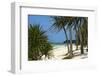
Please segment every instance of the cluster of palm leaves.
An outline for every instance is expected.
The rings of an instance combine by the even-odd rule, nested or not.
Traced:
[[[62,29],[64,31],[66,39],[67,42],[66,42],[68,49],[68,53],[66,54],[67,56],[67,58],[72,58],[73,57],[73,53],[72,38],[72,30],[75,30],[76,32],[76,51],[78,49],[78,45],[81,45],[80,50],[81,48],[81,54],[84,54],[84,50],[83,47],[86,46],[87,46],[88,40],[87,42],[88,38],[88,20],[87,22],[88,18],[86,17],[72,17],[58,16],[54,16],[50,17],[53,19],[53,25],[52,26],[53,30],[57,30],[57,32],[61,31]],[[68,39],[67,31],[69,31],[69,33],[70,39]],[[70,46],[69,43],[68,44],[69,41],[67,40],[70,40]]]
[[[47,56],[49,59],[49,54],[50,56],[49,51],[52,50],[52,47],[48,41],[48,38],[45,31],[43,30],[41,26],[36,24],[36,26],[34,23],[33,25],[29,25],[28,28],[28,60],[41,60],[41,59],[44,54],[46,58]]]

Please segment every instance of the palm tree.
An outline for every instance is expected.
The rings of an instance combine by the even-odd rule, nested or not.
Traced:
[[[67,32],[65,27],[67,23],[66,24],[66,20],[65,17],[59,16],[54,16],[50,18],[54,19],[53,20],[53,23],[52,27],[55,31],[56,28],[57,32],[58,32],[62,30],[64,31],[67,43],[68,52],[69,54],[69,48],[68,39]]]
[[[66,19],[67,24],[66,25],[66,30],[69,30],[70,42],[70,55],[69,53],[70,57],[73,57],[73,52],[72,39],[72,30],[74,17],[65,17]]]
[[[74,23],[73,30],[75,30],[76,34],[75,36],[76,40],[76,50],[78,50],[78,46],[80,41],[79,40],[79,33],[78,26],[79,28],[78,21],[78,17],[74,17]]]
[[[84,48],[83,50],[84,44],[84,42],[87,46],[87,41],[88,35],[87,37],[88,33],[87,23],[88,25],[87,21],[88,23],[87,18],[88,17],[77,17],[74,19],[75,25],[74,23],[74,28],[76,31],[76,36],[77,34],[76,38],[77,36],[76,40],[77,44],[76,43],[78,49],[78,45],[80,41],[81,49],[80,47],[81,51],[81,54],[84,54]],[[79,36],[79,41],[78,39]]]
[[[83,40],[82,39],[83,43],[83,47],[86,46],[87,46],[87,41],[88,43],[87,39],[88,41],[88,26],[87,28],[88,24],[87,18],[83,18],[83,24],[81,29]],[[81,54],[84,54],[84,50],[82,51],[81,49]],[[87,50],[88,50],[88,49],[87,48]]]
[[[29,60],[41,60],[41,58],[44,54],[46,56],[50,54],[48,53],[52,48],[52,47],[48,41],[48,38],[45,32],[40,25],[34,24],[33,25],[29,25],[28,28],[28,56]]]
[[[71,27],[72,23],[72,17],[67,17],[59,16],[55,16],[53,17],[52,17],[54,21],[53,26],[53,28],[57,30],[58,32],[62,30],[63,29],[65,34],[66,40],[67,41],[68,53],[65,55],[68,55],[68,58],[72,58],[73,57],[72,44],[72,30],[71,32],[72,25]],[[68,44],[69,40],[68,42],[67,30],[67,26],[68,27],[70,35],[70,50],[69,47],[69,42]]]
[[[80,50],[81,48],[81,54],[84,54],[84,49],[83,48],[86,43],[87,46],[87,18],[85,17],[67,17],[59,16],[55,16],[53,17],[52,17],[54,22],[52,27],[58,31],[58,32],[62,30],[63,28],[66,37],[68,49],[68,53],[66,54],[69,54],[68,57],[71,58],[73,57],[73,53],[72,40],[72,26],[73,28],[76,32],[76,51],[78,48],[79,43],[81,45]],[[69,47],[67,34],[67,30],[69,30],[70,42],[70,50]]]

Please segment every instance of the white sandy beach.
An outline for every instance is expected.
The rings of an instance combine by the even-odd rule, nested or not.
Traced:
[[[68,51],[66,46],[62,45],[58,45],[60,46],[55,46],[54,45],[53,50],[50,51],[50,52],[52,56],[50,57],[49,61],[50,59],[53,60],[61,60],[65,57],[66,57],[65,53],[66,55]],[[87,58],[87,54],[86,50],[84,50],[84,54],[82,56],[80,53],[80,49],[79,50],[75,50],[76,48],[76,47],[73,43],[73,49],[74,57],[71,59],[82,59]],[[44,57],[41,59],[46,60],[47,60],[49,59],[45,59]],[[80,46],[78,47],[80,48]],[[85,48],[84,47],[84,49],[85,49]]]

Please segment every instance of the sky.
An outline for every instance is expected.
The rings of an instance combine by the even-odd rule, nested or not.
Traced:
[[[42,29],[48,32],[46,32],[46,33],[50,42],[64,42],[66,40],[65,35],[63,30],[59,31],[61,32],[51,31],[50,28],[52,26],[53,22],[51,17],[50,16],[38,15],[28,15],[28,25],[33,24],[40,24],[41,27],[42,25]],[[75,40],[75,31],[72,31],[73,36],[72,37],[73,40]],[[68,30],[67,32],[69,40],[70,39],[69,32]]]

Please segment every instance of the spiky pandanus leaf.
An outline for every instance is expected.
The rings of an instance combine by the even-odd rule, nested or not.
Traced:
[[[45,32],[40,25],[29,25],[28,30],[28,56],[30,60],[40,60],[41,58],[44,54],[43,52],[46,52],[44,51],[48,52],[50,51],[52,47],[51,46],[49,42],[48,43],[48,38]],[[47,46],[51,48],[48,48],[45,46],[48,45],[49,43],[49,46]],[[47,52],[45,55],[48,54]],[[45,49],[46,50],[44,50],[44,49]]]

